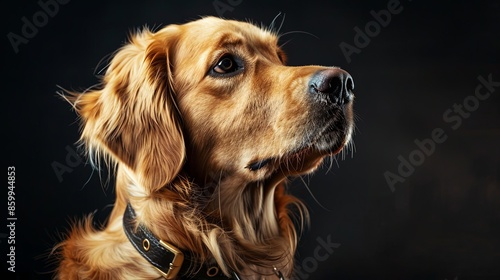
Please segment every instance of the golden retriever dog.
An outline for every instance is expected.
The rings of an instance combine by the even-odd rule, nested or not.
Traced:
[[[287,192],[286,184],[291,178],[313,172],[325,159],[338,153],[350,142],[353,129],[353,80],[347,72],[337,67],[308,66],[292,67],[286,65],[286,58],[279,46],[277,32],[248,23],[211,17],[206,17],[181,25],[169,25],[155,32],[146,29],[131,35],[130,41],[114,54],[99,87],[80,93],[68,92],[64,94],[81,118],[82,130],[81,140],[93,164],[99,168],[101,160],[116,176],[116,200],[108,221],[102,228],[92,227],[92,216],[74,226],[55,250],[60,260],[56,275],[58,279],[237,279],[289,279],[293,277],[294,255],[300,230],[308,218],[307,210],[299,200]]]

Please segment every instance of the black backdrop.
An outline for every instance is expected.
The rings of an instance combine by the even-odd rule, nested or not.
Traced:
[[[73,219],[95,212],[96,223],[102,222],[109,212],[113,197],[112,188],[106,188],[107,175],[98,176],[75,151],[79,128],[74,114],[69,105],[57,97],[58,86],[70,89],[81,90],[98,83],[99,62],[123,44],[129,31],[145,26],[157,27],[172,23],[182,23],[206,14],[267,24],[281,11],[286,17],[281,32],[299,31],[283,37],[290,65],[316,64],[340,66],[350,72],[355,80],[357,127],[354,139],[356,150],[305,179],[309,189],[299,179],[293,183],[293,191],[304,200],[311,210],[312,224],[302,235],[296,261],[302,279],[500,279],[500,212],[499,160],[500,156],[500,85],[500,4],[496,1],[378,1],[261,1],[239,0],[191,1],[121,1],[41,0],[4,4],[2,31],[3,64],[2,87],[4,188],[1,192],[2,220],[0,229],[1,259],[10,260],[10,237],[15,238],[15,272],[7,275],[21,279],[49,279],[52,268],[49,252]],[[10,216],[8,210],[8,166],[15,166],[15,214]],[[6,272],[11,265],[4,261],[2,270]],[[7,225],[13,222],[15,227],[12,232]]]

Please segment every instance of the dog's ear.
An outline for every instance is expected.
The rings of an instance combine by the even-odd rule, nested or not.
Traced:
[[[74,95],[72,101],[82,120],[82,139],[85,143],[91,157],[109,156],[114,163],[124,163],[135,175],[138,182],[150,193],[158,190],[173,180],[182,167],[185,157],[185,145],[180,122],[180,116],[176,106],[174,90],[172,84],[171,58],[175,53],[175,47],[178,36],[178,27],[171,25],[153,34],[146,30],[132,36],[130,42],[117,52],[111,62],[104,76],[102,89]]]

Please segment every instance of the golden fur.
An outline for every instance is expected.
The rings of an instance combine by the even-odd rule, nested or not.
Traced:
[[[313,172],[325,157],[337,153],[350,141],[352,129],[351,103],[336,111],[336,131],[323,137],[317,103],[311,102],[307,95],[307,84],[313,74],[328,67],[313,66],[293,67],[285,66],[285,58],[277,43],[277,34],[248,23],[209,17],[181,25],[170,25],[156,32],[145,30],[132,35],[129,43],[116,52],[103,78],[102,88],[82,93],[71,93],[67,96],[82,119],[82,140],[92,160],[106,159],[116,177],[116,204],[103,230],[92,227],[90,218],[74,226],[64,241],[56,247],[61,259],[56,278],[63,279],[155,279],[162,277],[157,270],[137,253],[123,232],[122,218],[126,205],[129,201],[137,213],[137,220],[146,226],[159,238],[195,255],[200,263],[216,263],[226,275],[235,270],[243,279],[277,279],[273,272],[274,266],[287,277],[292,277],[297,237],[296,227],[307,218],[307,211],[297,199],[286,192],[285,184],[288,177]],[[222,76],[213,73],[214,65],[226,54],[237,55],[245,66],[240,74]],[[261,168],[249,169],[250,164],[269,158]]]

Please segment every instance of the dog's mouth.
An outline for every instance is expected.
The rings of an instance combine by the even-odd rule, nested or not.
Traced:
[[[275,159],[271,157],[272,158],[268,158],[261,160],[259,160],[251,163],[246,167],[251,171],[256,171],[266,166]]]
[[[307,173],[318,166],[326,156],[332,156],[338,154],[351,140],[353,128],[352,121],[343,119],[341,124],[335,122],[320,129],[317,129],[304,137],[305,140],[298,147],[283,155],[279,155],[255,160],[249,163],[246,168],[254,172],[266,168],[278,168],[282,171],[293,174]]]

